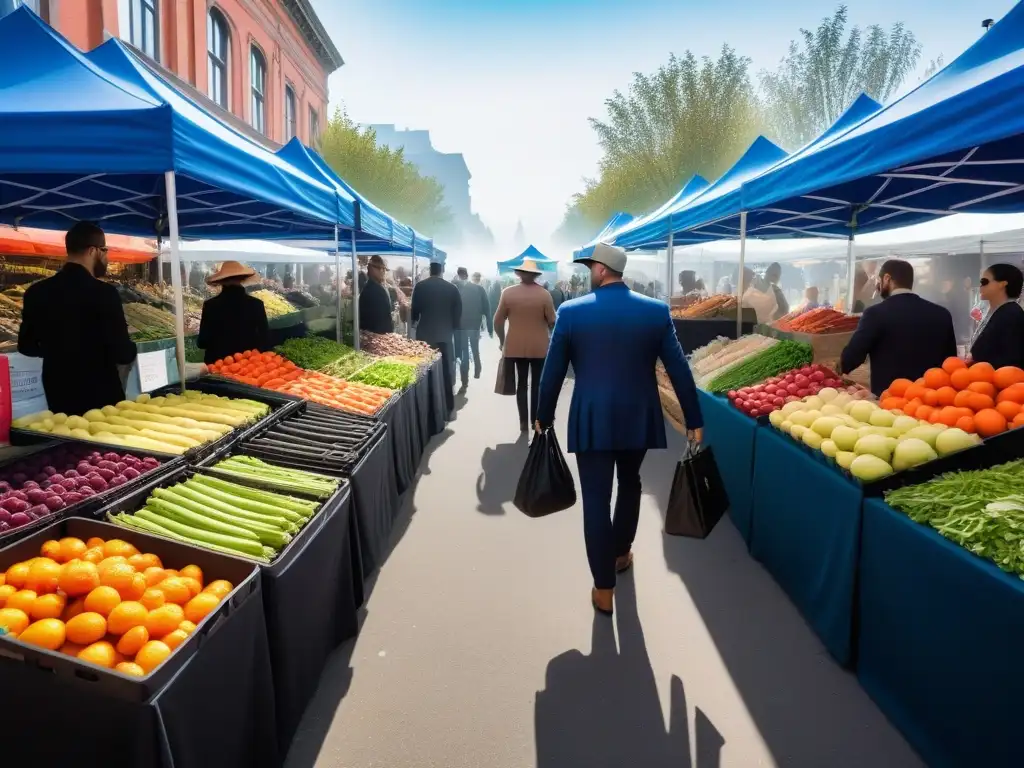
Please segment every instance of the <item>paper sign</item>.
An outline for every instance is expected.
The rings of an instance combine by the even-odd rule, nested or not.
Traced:
[[[140,387],[140,392],[147,393],[169,384],[166,358],[163,350],[151,352],[139,353],[137,359]]]
[[[10,393],[13,418],[15,418],[45,410],[47,406],[42,380],[42,360],[38,358],[30,358],[17,353],[8,353],[7,357],[10,370]]]

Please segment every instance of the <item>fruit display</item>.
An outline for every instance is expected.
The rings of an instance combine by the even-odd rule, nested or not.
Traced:
[[[289,418],[271,427],[261,434],[245,442],[244,451],[274,462],[335,472],[349,473],[367,452],[383,429],[383,425],[377,421],[327,408],[310,407],[306,412]]]
[[[738,365],[748,358],[779,343],[778,339],[756,334],[752,334],[736,340],[719,338],[696,350],[690,355],[690,365],[697,387],[704,389],[717,376]]]
[[[125,484],[159,467],[161,462],[152,457],[140,458],[132,454],[107,453],[103,454],[75,445],[59,445],[16,461],[0,469],[0,533],[20,527],[71,507],[99,493]]]
[[[235,588],[229,581],[217,580],[208,581],[199,566],[187,565],[178,570],[165,568],[158,555],[140,552],[134,545],[120,539],[68,538],[43,542],[39,557],[11,565],[0,579],[0,631],[11,640],[72,656],[77,659],[131,677],[144,677],[157,668],[180,646]]]
[[[378,334],[362,331],[360,335],[361,349],[371,355],[379,357],[400,356],[418,357],[427,360],[434,360],[438,355],[437,351],[424,342],[407,338],[401,335],[393,333],[387,334]]]
[[[754,418],[771,413],[787,403],[812,395],[817,395],[822,389],[832,388],[840,392],[844,391],[856,399],[873,399],[870,391],[860,385],[844,383],[840,375],[822,365],[814,364],[790,371],[768,378],[757,384],[728,392],[728,399],[738,409]]]
[[[816,334],[851,332],[855,330],[859,322],[858,316],[844,314],[829,307],[818,307],[810,309],[805,309],[792,312],[782,317],[774,323],[774,327],[783,331]]]
[[[320,474],[277,466],[252,456],[236,455],[219,461],[211,468],[227,478],[251,482],[275,491],[286,493],[308,494],[321,499],[329,498],[337,489],[340,483],[339,479]]]
[[[188,450],[218,439],[236,429],[253,423],[269,413],[269,405],[251,400],[224,397],[190,390],[183,395],[171,394],[159,397],[142,394],[133,401],[123,401],[114,406],[91,410],[80,416],[71,416],[43,411],[14,420],[11,426],[28,431],[180,456]]]
[[[292,362],[273,352],[249,351],[225,358],[210,365],[210,372],[249,384],[291,395],[324,405],[367,415],[374,415],[394,393],[392,390],[343,380],[319,372],[302,370]]]
[[[300,368],[319,371],[344,378],[337,370],[346,370],[349,374],[371,362],[368,356],[348,346],[316,335],[289,339],[276,347],[274,351]]]
[[[133,512],[108,513],[108,521],[118,526],[161,536],[224,554],[244,557],[265,563],[271,562],[318,510],[320,503],[284,494],[254,488],[208,475],[197,474],[173,486],[155,489],[143,506]]]
[[[784,340],[747,357],[737,364],[722,372],[716,374],[706,385],[706,391],[713,393],[723,393],[757,383],[780,373],[808,365],[812,359],[813,355],[811,346],[804,343]]]
[[[892,382],[879,399],[884,408],[899,411],[930,423],[956,427],[970,433],[975,433],[987,438],[1024,425],[1024,370],[1010,366],[995,369],[987,363],[968,364],[959,358],[951,357],[944,362],[941,368],[929,369],[919,380],[898,379]]]
[[[394,390],[400,390],[408,388],[417,381],[417,368],[406,363],[386,361],[381,360],[368,366],[349,377],[348,381]]]
[[[856,399],[848,393],[842,393],[833,388],[824,388],[815,395],[787,403],[768,416],[773,426],[832,459],[856,478],[866,483],[879,480],[895,472],[902,471],[974,446],[981,439],[958,428],[932,424],[903,414],[898,415],[868,400]]]
[[[277,293],[264,289],[253,291],[250,295],[261,300],[264,304],[268,318],[275,318],[294,313],[300,311],[286,299]]]
[[[916,522],[930,526],[943,536],[979,556],[986,558],[1005,571],[1024,578],[1024,550],[1020,545],[1020,532],[1024,527],[1024,461],[1020,460],[980,470],[950,472],[918,485],[907,486],[885,493],[886,502]]]
[[[731,295],[718,294],[682,307],[672,308],[671,313],[672,317],[679,319],[692,319],[713,317],[720,314],[736,310],[738,305],[736,297]]]

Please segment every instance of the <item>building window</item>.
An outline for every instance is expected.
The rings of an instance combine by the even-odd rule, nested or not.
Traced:
[[[266,60],[262,52],[256,47],[252,45],[250,56],[251,106],[251,123],[253,127],[262,133],[266,133],[265,109],[266,105],[266,79],[267,69]]]
[[[285,141],[288,141],[297,135],[296,126],[296,100],[295,93],[291,85],[286,85],[284,106],[285,110]]]
[[[310,107],[309,112],[309,145],[315,147],[319,147],[320,135],[319,117],[316,110]]]
[[[230,45],[230,40],[227,22],[222,13],[216,8],[210,8],[208,22],[208,90],[210,98],[224,109],[229,109],[228,98],[228,68]]]
[[[155,61],[159,61],[159,47],[158,0],[130,0],[129,7],[129,42],[139,50]]]

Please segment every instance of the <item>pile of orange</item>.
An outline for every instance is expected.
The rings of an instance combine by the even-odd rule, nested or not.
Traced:
[[[943,362],[942,367],[929,369],[923,377],[914,382],[907,379],[896,379],[880,397],[880,407],[900,412],[927,422],[959,428],[967,432],[989,437],[1024,425],[1024,370],[1011,366],[995,369],[988,363],[969,364],[958,358],[952,357]]]
[[[119,539],[92,538],[87,541],[71,537],[44,542],[39,557],[14,564],[0,575],[0,625],[7,637],[69,655],[130,676],[144,676],[160,665],[234,588],[228,581],[218,580],[205,585],[200,567],[191,564],[179,570],[165,569],[158,555],[141,553],[134,545]]]

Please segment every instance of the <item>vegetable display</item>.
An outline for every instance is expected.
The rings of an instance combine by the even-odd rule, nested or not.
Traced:
[[[846,392],[857,399],[871,399],[870,391],[858,385],[846,385],[838,374],[824,366],[815,364],[796,369],[771,377],[760,383],[728,392],[728,399],[738,409],[755,418],[772,412],[789,402],[817,394],[823,389],[830,388]]]
[[[698,388],[705,389],[711,380],[764,350],[778,344],[780,340],[758,334],[753,334],[736,340],[728,340],[720,344],[720,340],[714,341],[706,347],[696,350],[691,357],[691,368]]]
[[[87,541],[70,537],[43,543],[38,558],[14,564],[6,570],[0,590],[0,628],[8,639],[73,656],[84,662],[131,677],[144,677],[162,664],[230,594],[234,585],[224,580],[205,581],[206,576],[197,565],[186,565],[179,570],[166,568],[157,555],[142,552],[124,540],[91,538]]]
[[[12,426],[30,431],[180,456],[188,450],[218,439],[234,430],[259,420],[269,412],[269,405],[251,400],[225,397],[190,390],[183,395],[171,394],[156,398],[144,393],[133,401],[123,401],[114,406],[91,410],[80,416],[71,416],[44,411],[14,420]]]
[[[828,307],[816,307],[818,308],[800,310],[787,314],[774,323],[775,327],[783,331],[816,334],[851,332],[857,328],[859,317],[842,313]]]
[[[1024,528],[1024,461],[1020,460],[981,470],[947,473],[924,483],[887,492],[885,498],[886,502],[918,523],[929,525],[943,536],[979,556],[990,560],[1003,570],[1024,578],[1024,549],[1021,545],[1021,532]]]
[[[277,347],[274,351],[300,368],[324,371],[327,366],[337,361],[355,358],[366,361],[366,356],[362,355],[351,347],[320,336],[307,336],[287,340]]]
[[[258,436],[245,442],[243,448],[245,453],[252,454],[279,464],[346,473],[350,472],[369,449],[383,429],[383,425],[378,421],[329,409],[310,406],[306,412],[287,419],[271,427]]]
[[[707,391],[714,393],[721,393],[742,388],[783,372],[809,364],[812,359],[812,349],[810,345],[799,342],[784,340],[746,359],[737,365],[715,376],[707,385]]]
[[[417,371],[415,367],[406,363],[383,361],[378,361],[349,377],[349,381],[394,390],[404,389],[415,383],[417,376]]]
[[[0,533],[17,528],[75,505],[96,494],[124,484],[160,466],[159,462],[153,457],[140,458],[132,454],[100,453],[69,445],[56,447],[29,456],[0,469]]]
[[[109,522],[123,527],[163,536],[225,554],[245,557],[267,563],[277,556],[320,507],[320,503],[270,491],[256,489],[237,483],[202,474],[196,475],[172,487],[155,489],[142,507],[133,512],[108,513]]]
[[[268,489],[285,493],[309,494],[321,499],[329,498],[337,489],[340,483],[338,479],[316,473],[276,466],[252,456],[238,455],[224,459],[212,467],[222,475],[233,479],[250,481]]]
[[[135,341],[150,341],[173,337],[175,333],[175,316],[167,310],[140,303],[129,303],[122,306],[131,339]]]
[[[364,331],[360,334],[361,348],[369,354],[380,357],[393,356],[398,355],[416,357],[431,360],[437,356],[438,352],[424,342],[410,339],[396,333],[384,334],[377,334]]]
[[[787,403],[768,416],[772,425],[813,449],[819,450],[861,481],[870,482],[976,445],[980,439],[959,429],[933,425],[905,415],[897,415],[867,400],[858,400],[833,388],[824,388],[815,395]]]
[[[252,292],[250,295],[263,301],[268,318],[274,318],[279,317],[297,312],[297,308],[284,298],[278,294],[269,290],[261,289]]]
[[[683,319],[708,318],[726,312],[735,310],[738,306],[736,296],[720,294],[711,296],[682,308],[672,308],[671,313],[674,318]]]
[[[967,432],[975,433],[987,438],[1024,425],[1024,370],[1010,366],[994,370],[989,363],[977,363],[970,366],[958,358],[952,357],[943,362],[942,368],[929,369],[916,383],[904,378],[892,382],[880,398],[881,405],[887,409],[899,411],[931,423],[957,427]]]

